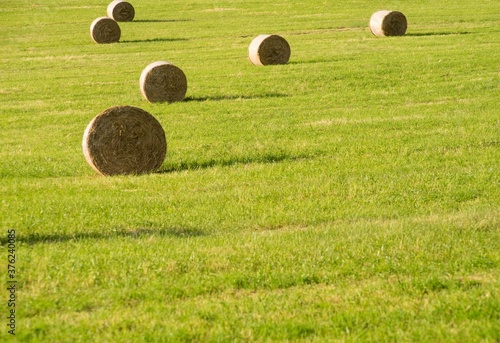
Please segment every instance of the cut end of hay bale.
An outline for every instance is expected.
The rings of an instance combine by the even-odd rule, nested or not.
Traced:
[[[384,10],[373,13],[370,19],[370,29],[373,35],[378,36],[402,36],[406,33],[407,27],[407,20],[403,13],[396,11],[391,11]]]
[[[94,170],[103,175],[136,174],[142,174],[156,171],[162,164],[166,155],[167,145],[164,131],[160,123],[149,113],[139,108],[130,106],[116,106],[108,109],[96,116],[88,125],[84,133],[82,144],[83,151],[86,161]]]
[[[145,99],[151,102],[168,102],[170,103],[183,100],[187,91],[187,80],[183,71],[169,62],[161,61],[150,63],[142,72],[140,78],[140,86],[141,92]]]
[[[121,30],[117,22],[111,18],[105,17],[101,17],[94,20],[91,25],[90,30],[91,37],[93,41],[99,44],[115,43],[119,41],[121,34]]]
[[[133,21],[135,14],[135,10],[133,6],[128,2],[121,0],[115,0],[108,5],[107,10],[107,15],[116,21],[120,22],[124,22]]]
[[[290,46],[286,40],[280,36],[276,35],[259,35],[253,39],[249,47],[249,58],[252,63],[259,66],[266,65],[271,65],[284,64],[288,63],[291,53]]]

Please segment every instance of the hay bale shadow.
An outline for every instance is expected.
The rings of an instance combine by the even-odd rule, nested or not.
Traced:
[[[250,96],[246,95],[226,95],[204,96],[199,97],[191,96],[187,97],[182,101],[187,102],[194,102],[217,101],[229,101],[250,100],[255,99],[276,98],[289,97],[289,94],[275,93],[266,93],[268,94]]]
[[[276,153],[259,156],[249,157],[235,157],[227,159],[222,159],[218,160],[214,159],[205,161],[193,161],[181,162],[165,166],[157,172],[161,174],[168,173],[175,173],[185,171],[202,170],[217,167],[229,167],[237,165],[262,164],[270,164],[279,163],[287,161],[303,160],[312,157],[310,156],[298,156],[290,155],[285,153],[278,152]]]
[[[199,237],[208,236],[207,232],[200,229],[193,228],[179,227],[156,228],[154,227],[138,227],[136,228],[113,228],[108,231],[68,234],[41,234],[33,233],[26,235],[20,235],[16,238],[18,243],[29,245],[44,244],[50,244],[63,243],[71,241],[98,240],[110,240],[121,237],[140,238],[155,236],[162,237],[187,238],[192,237]],[[3,246],[7,244],[7,239],[2,237],[0,240],[0,245]]]
[[[156,38],[152,39],[148,39],[132,40],[124,40],[119,42],[120,44],[133,43],[146,43],[165,42],[169,42],[184,41],[188,41],[188,39],[182,38]]]
[[[186,22],[195,21],[192,19],[141,19],[139,20],[135,20],[132,22],[137,23],[163,23],[182,22]]]
[[[473,34],[473,32],[461,31],[463,32],[433,32],[413,33],[406,33],[405,36],[415,37],[426,36],[439,36],[458,35],[462,35]]]

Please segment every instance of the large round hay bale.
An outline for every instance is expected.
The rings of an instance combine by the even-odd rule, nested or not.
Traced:
[[[142,72],[140,78],[140,90],[145,99],[151,102],[168,102],[170,103],[183,100],[187,90],[187,80],[183,71],[171,63],[163,61],[159,61],[149,64]]]
[[[286,64],[289,60],[291,53],[290,45],[288,43],[285,39],[278,35],[259,35],[253,39],[249,47],[249,52],[248,50],[250,61],[255,65],[269,65]]]
[[[103,175],[132,174],[142,174],[157,170],[162,164],[165,158],[167,147],[164,130],[159,122],[149,113],[139,108],[130,106],[116,106],[108,109],[96,116],[88,125],[84,133],[82,144],[84,156],[89,165],[99,173]]]
[[[121,31],[119,26],[117,22],[111,18],[105,17],[99,17],[93,21],[90,28],[90,32],[92,40],[97,43],[102,44],[111,43],[115,43],[119,41],[121,35]]]
[[[376,36],[400,36],[404,35],[407,29],[407,20],[403,13],[396,11],[381,10],[373,13],[370,19],[370,23],[369,23],[371,32]]]
[[[133,21],[135,14],[135,10],[133,6],[129,2],[121,0],[114,0],[108,5],[107,10],[107,15],[116,21],[120,22],[124,22]]]

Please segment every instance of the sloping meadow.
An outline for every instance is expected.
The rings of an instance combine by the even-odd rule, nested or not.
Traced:
[[[133,3],[136,15],[131,22],[119,22],[121,33],[119,43],[96,44],[89,35],[92,20],[106,15],[106,1],[14,1],[0,4],[0,120],[2,265],[7,280],[9,230],[16,231],[16,338],[20,341],[72,342],[213,341],[498,341],[500,237],[500,117],[499,112],[500,2],[483,0],[461,4],[453,1],[393,2],[351,1],[347,2],[177,1],[164,2],[148,0]],[[95,116],[113,106],[136,106],[153,115],[164,128],[167,144],[166,158],[157,172],[141,175],[101,176],[87,164],[81,147],[85,127]],[[188,81],[184,100],[173,103],[149,103],[141,94],[139,80],[142,70],[154,61],[168,61],[182,69]],[[249,61],[248,44],[260,34],[276,34],[287,40],[292,51],[287,64],[256,66]],[[368,25],[371,14],[380,10],[399,10],[409,21],[404,36],[375,38]],[[1,337],[7,337],[9,308],[4,304]]]

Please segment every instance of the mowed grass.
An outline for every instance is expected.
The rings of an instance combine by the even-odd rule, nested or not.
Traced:
[[[452,1],[332,2],[197,1],[137,2],[135,22],[121,23],[122,36],[119,44],[101,45],[93,43],[88,30],[93,19],[106,14],[107,1],[48,1],[41,2],[15,1],[0,4],[0,149],[2,253],[1,266],[7,271],[7,229],[17,230],[17,340],[30,342],[283,341],[383,341],[498,342],[500,338],[500,172],[500,71],[500,2],[483,0],[464,4]],[[152,113],[166,129],[168,155],[159,173],[139,176],[101,177],[86,164],[81,147],[83,131],[92,118],[110,106],[133,105]],[[184,70],[188,80],[187,99],[175,104],[149,104],[139,93],[139,76],[144,67],[156,60],[168,60]],[[256,67],[249,63],[246,49],[255,35],[277,33],[289,41],[293,53],[288,65]],[[368,30],[369,15],[380,9],[400,10],[408,17],[406,36],[375,38]],[[8,338],[6,325],[2,325],[1,339]]]

